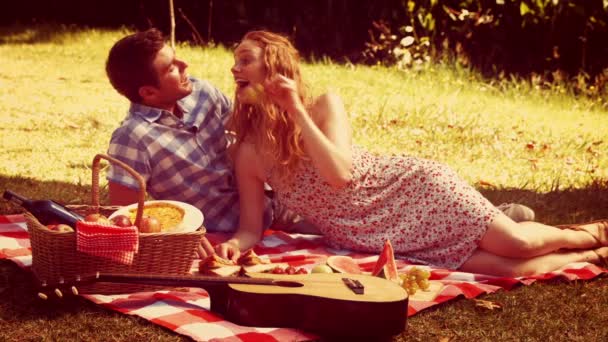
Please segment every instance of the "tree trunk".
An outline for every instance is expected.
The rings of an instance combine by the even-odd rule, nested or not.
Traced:
[[[173,49],[175,48],[175,22],[174,7],[173,0],[169,0],[170,20],[170,44]]]

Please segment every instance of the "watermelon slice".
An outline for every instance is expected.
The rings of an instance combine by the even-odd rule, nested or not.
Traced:
[[[394,256],[394,252],[390,240],[386,240],[384,247],[372,271],[372,275],[377,276],[383,277],[387,279],[397,283],[401,283],[401,280],[399,276]]]
[[[328,265],[338,273],[359,274],[363,274],[359,266],[351,257],[347,256],[329,256],[326,261],[327,265]]]

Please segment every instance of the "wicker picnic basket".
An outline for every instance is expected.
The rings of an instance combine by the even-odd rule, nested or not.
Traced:
[[[189,274],[196,254],[197,247],[204,237],[205,230],[203,226],[192,232],[139,233],[139,249],[131,265],[125,265],[113,261],[77,251],[75,232],[60,232],[49,230],[32,215],[26,212],[25,216],[31,240],[32,256],[32,270],[41,283],[55,283],[63,281],[69,283],[80,277],[93,275],[97,272],[108,273],[149,274],[178,275]],[[142,216],[146,192],[144,179],[135,171],[120,161],[105,155],[99,154],[93,159],[92,172],[92,205],[66,206],[70,209],[84,216],[93,213],[100,213],[108,216],[120,207],[99,206],[99,175],[101,158],[120,166],[129,172],[139,183],[138,205],[135,223],[139,222]],[[77,285],[79,293],[90,293],[103,294],[126,293],[161,289],[159,286],[136,284],[98,283]]]

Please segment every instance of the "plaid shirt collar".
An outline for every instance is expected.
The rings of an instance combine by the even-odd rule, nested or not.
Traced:
[[[190,109],[180,101],[176,104],[183,114],[183,118],[181,120],[174,115],[170,111],[137,103],[131,103],[129,111],[130,115],[137,115],[149,122],[155,122],[159,121],[163,124],[169,126],[183,126],[184,124],[189,127],[198,127],[200,123],[196,122],[187,122],[192,120],[190,113]]]

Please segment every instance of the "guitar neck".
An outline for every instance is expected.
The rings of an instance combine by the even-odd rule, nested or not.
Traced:
[[[172,276],[157,274],[139,274],[117,273],[100,273],[96,275],[96,282],[132,283],[151,285],[186,287],[199,287],[204,288],[208,286],[232,284],[271,285],[276,285],[273,279],[238,277],[199,276],[187,275],[170,275]]]

